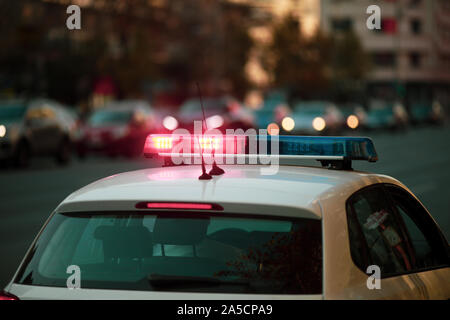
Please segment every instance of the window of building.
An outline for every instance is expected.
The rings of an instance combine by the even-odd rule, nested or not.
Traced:
[[[353,20],[349,18],[336,18],[331,21],[333,31],[342,32],[348,32],[352,30],[353,26]]]
[[[421,34],[422,32],[422,22],[418,19],[412,19],[410,22],[410,28],[412,33],[415,34]]]
[[[420,54],[416,52],[414,52],[409,54],[409,62],[411,67],[416,68],[420,68],[421,66],[422,58]]]
[[[395,18],[386,18],[382,19],[382,32],[386,34],[395,34],[397,31],[397,22]]]
[[[380,52],[372,55],[372,59],[375,66],[382,67],[395,67],[397,62],[396,55],[392,52]]]
[[[415,8],[421,5],[422,1],[423,0],[409,0],[409,7],[411,8]]]

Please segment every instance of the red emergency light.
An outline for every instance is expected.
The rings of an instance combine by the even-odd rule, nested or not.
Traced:
[[[213,152],[217,154],[241,154],[245,153],[246,140],[246,136],[230,135],[203,135],[199,136],[186,134],[187,135],[167,134],[152,134],[148,136],[144,145],[144,155],[147,157],[158,156],[165,157],[177,154],[181,156],[189,156],[204,154],[212,154]]]

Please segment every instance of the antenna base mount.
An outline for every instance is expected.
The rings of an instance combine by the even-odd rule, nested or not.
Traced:
[[[211,180],[212,178],[213,177],[209,174],[205,172],[203,172],[202,175],[200,175],[198,179],[201,180]]]
[[[212,165],[212,169],[209,172],[210,175],[221,175],[225,173],[225,171],[219,167],[217,165],[215,161],[214,161]]]

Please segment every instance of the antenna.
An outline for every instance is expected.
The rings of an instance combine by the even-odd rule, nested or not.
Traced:
[[[202,173],[199,177],[199,180],[208,180],[212,179],[212,176],[206,172],[205,164],[203,154],[203,149],[201,143],[200,145],[200,141],[198,141],[200,149],[201,155],[201,163]],[[200,102],[203,115],[203,119],[202,123],[203,123],[202,135],[203,137],[206,127],[206,123],[204,110],[203,105],[202,96],[198,82],[196,82],[197,87],[200,99]]]
[[[225,173],[225,171],[218,166],[215,160],[215,150],[216,149],[212,148],[212,153],[213,161],[212,168],[209,172],[209,175],[221,175]],[[203,106],[202,97],[200,90],[200,88],[197,81],[197,85],[199,93],[201,104],[202,111],[203,115],[203,126],[207,131],[207,126],[204,108]],[[202,156],[203,158],[203,154],[202,152]]]

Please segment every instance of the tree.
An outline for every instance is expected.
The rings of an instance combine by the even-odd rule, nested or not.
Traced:
[[[168,48],[168,59],[166,65],[166,73],[173,81],[182,82],[186,85],[197,81],[202,83],[202,91],[207,94],[217,94],[224,90],[230,90],[239,96],[243,96],[248,86],[244,70],[252,44],[251,39],[247,32],[246,19],[246,6],[234,6],[222,1],[212,1],[202,0],[192,1],[176,0],[170,2],[169,13],[171,20],[166,31],[166,41]]]
[[[266,67],[273,72],[274,78],[274,85],[278,87],[288,87],[294,96],[309,97],[318,93],[328,86],[328,82],[327,69],[331,42],[325,35],[318,33],[313,37],[309,39],[305,38],[302,34],[297,21],[292,17],[288,16],[280,24],[275,27],[273,35],[273,42],[267,49],[265,63]]]
[[[273,73],[275,87],[290,88],[291,98],[313,99],[318,98],[349,98],[362,91],[364,87],[364,80],[370,68],[370,59],[364,51],[359,39],[354,33],[337,34],[332,36],[319,31],[312,38],[305,38],[302,34],[297,21],[289,16],[274,28],[272,44],[267,49],[265,55],[265,67]]]
[[[370,58],[364,50],[358,37],[352,32],[347,32],[343,34],[339,34],[334,38],[333,45],[333,53],[331,69],[332,73],[333,92],[337,99],[350,101],[363,93],[364,87],[364,81],[371,66]]]

